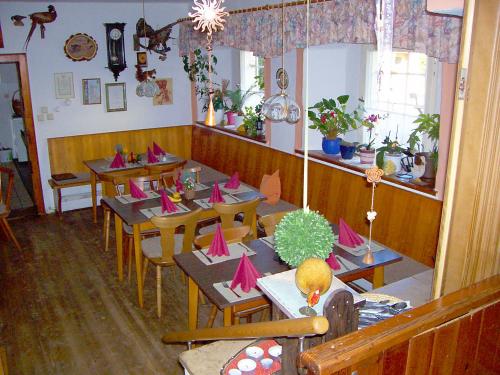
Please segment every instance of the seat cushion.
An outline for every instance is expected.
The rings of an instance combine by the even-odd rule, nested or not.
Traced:
[[[217,223],[200,228],[199,230],[199,234],[202,235],[203,235],[215,232],[216,230]],[[242,222],[238,221],[234,221],[234,227],[238,227],[243,225]]]
[[[186,371],[191,375],[219,374],[223,366],[240,351],[254,342],[254,340],[236,340],[232,341],[228,340],[219,341],[191,350],[181,353],[179,357],[179,361]]]
[[[162,254],[161,241],[161,236],[155,236],[157,237],[152,237],[141,240],[142,251],[144,255],[148,258],[161,258]],[[174,245],[174,254],[179,254],[182,250],[182,245],[184,236],[181,234],[175,234],[174,237],[175,244]]]

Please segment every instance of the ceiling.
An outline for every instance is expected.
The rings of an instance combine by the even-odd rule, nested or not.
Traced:
[[[98,2],[105,3],[103,2],[112,3],[142,3],[142,0],[54,0],[55,3],[59,3],[63,2],[68,3],[81,3]],[[193,0],[143,0],[147,3],[181,3],[188,4],[193,3]],[[37,0],[23,0],[23,2],[42,3],[40,2],[47,3],[47,1]],[[12,2],[16,0],[3,0],[8,2]]]

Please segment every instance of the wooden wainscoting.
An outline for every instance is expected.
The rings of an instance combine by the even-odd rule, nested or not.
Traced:
[[[279,169],[282,187],[282,199],[299,206],[302,206],[303,158],[206,129],[197,126],[193,127],[192,158],[227,174],[239,171],[242,181],[259,188],[262,176]],[[374,239],[395,250],[429,266],[434,266],[441,213],[442,202],[384,184],[379,184],[376,191],[375,208],[378,213],[377,219],[374,223]],[[339,218],[343,218],[357,231],[364,235],[368,235],[368,225],[365,219],[366,212],[370,206],[371,189],[364,178],[311,160],[309,166],[309,207],[319,211],[332,222],[338,223]]]
[[[153,142],[157,143],[168,152],[186,159],[191,159],[191,125],[180,126],[135,130],[105,133],[83,135],[53,138],[48,139],[48,143],[51,172],[52,174],[70,172],[88,172],[87,167],[81,162],[84,160],[89,160],[112,156],[116,145],[120,144],[130,152],[145,152],[150,145],[151,148]]]

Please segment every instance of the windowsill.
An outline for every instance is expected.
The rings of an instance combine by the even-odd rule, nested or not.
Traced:
[[[342,160],[340,155],[336,156],[327,154],[320,150],[309,150],[309,158],[319,160],[335,166],[337,166],[360,173],[364,174],[365,170],[371,165],[362,165],[355,161],[351,162]],[[437,192],[435,191],[432,183],[417,183],[411,182],[411,180],[399,178],[393,175],[389,176],[383,175],[382,179],[392,184],[397,185],[429,195],[435,198]],[[295,149],[296,154],[305,155],[303,150]]]
[[[264,135],[254,137],[252,136],[247,135],[246,133],[242,133],[238,132],[235,128],[233,129],[221,125],[211,126],[206,125],[201,121],[197,121],[196,124],[211,129],[216,129],[223,132],[241,137],[265,144],[266,140]]]

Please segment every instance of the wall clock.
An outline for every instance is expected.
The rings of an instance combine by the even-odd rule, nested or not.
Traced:
[[[113,73],[115,81],[117,81],[119,74],[127,67],[125,58],[124,43],[124,29],[125,23],[105,23],[106,33],[107,50],[108,60],[108,67]]]
[[[97,54],[98,46],[95,40],[90,36],[81,32],[76,34],[72,35],[67,39],[65,43],[64,48],[65,53],[68,58],[74,61],[89,61],[93,59]]]

